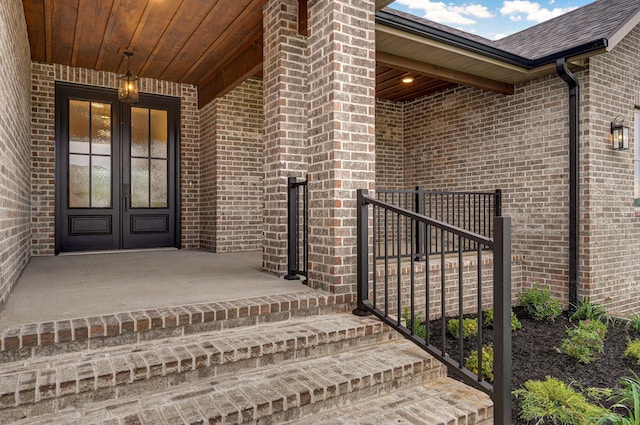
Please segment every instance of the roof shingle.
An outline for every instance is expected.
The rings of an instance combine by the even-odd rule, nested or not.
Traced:
[[[628,22],[640,13],[640,0],[598,0],[580,8],[499,40],[493,41],[486,38],[389,8],[384,9],[385,11],[428,27],[434,28],[465,39],[510,53],[531,60],[539,59],[599,40],[611,38]]]

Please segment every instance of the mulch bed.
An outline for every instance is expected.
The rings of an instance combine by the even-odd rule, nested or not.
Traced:
[[[514,310],[524,328],[512,333],[513,356],[512,389],[522,388],[527,380],[543,380],[549,375],[572,385],[574,389],[595,387],[600,388],[615,388],[622,377],[632,377],[632,370],[640,375],[640,367],[634,359],[624,357],[628,338],[635,339],[640,337],[635,331],[626,329],[624,324],[619,321],[612,322],[608,328],[605,340],[604,353],[598,355],[598,360],[586,365],[560,351],[563,339],[567,337],[565,330],[574,326],[569,320],[566,312],[552,323],[536,321],[527,317],[524,311],[515,306]],[[441,322],[437,320],[430,323],[434,344],[439,346]],[[457,351],[457,342],[449,334],[447,340],[447,351],[454,357]],[[527,424],[517,418],[519,406],[517,399],[513,398],[513,424]],[[484,344],[492,343],[491,329],[484,327]],[[614,401],[601,400],[602,405],[609,407]],[[465,359],[473,346],[465,350]],[[475,340],[471,337],[470,342],[475,345]]]

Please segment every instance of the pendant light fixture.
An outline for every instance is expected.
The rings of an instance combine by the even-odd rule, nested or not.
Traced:
[[[139,101],[138,77],[132,76],[130,71],[129,62],[130,57],[134,55],[134,53],[129,51],[124,51],[123,54],[126,58],[127,64],[127,70],[125,75],[118,77],[119,82],[118,99],[121,101],[128,103],[135,103]]]

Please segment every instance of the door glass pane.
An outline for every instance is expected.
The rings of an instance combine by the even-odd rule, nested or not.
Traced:
[[[159,160],[153,159],[151,162],[151,207],[167,207],[167,160]]]
[[[149,143],[149,109],[132,107],[131,110],[131,157],[148,157],[149,153],[148,145]]]
[[[89,135],[90,121],[89,116],[90,102],[73,100],[69,100],[69,153],[89,153],[90,149],[89,144],[90,140]]]
[[[145,208],[149,207],[149,164],[147,159],[131,158],[131,208]]]
[[[92,154],[109,155],[111,154],[111,104],[97,103],[91,103],[91,132]]]
[[[111,157],[107,156],[92,156],[91,177],[91,206],[95,208],[107,208],[111,207]]]
[[[86,208],[90,207],[89,188],[89,184],[90,180],[89,175],[89,161],[90,157],[87,155],[81,155],[71,154],[69,157],[69,208]]]
[[[151,157],[158,158],[167,158],[167,111],[163,110],[157,110],[151,109]]]

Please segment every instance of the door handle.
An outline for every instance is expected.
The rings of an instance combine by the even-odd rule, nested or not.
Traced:
[[[123,203],[123,210],[124,212],[128,212],[129,205],[128,207],[130,192],[130,184],[125,183],[122,185]]]

